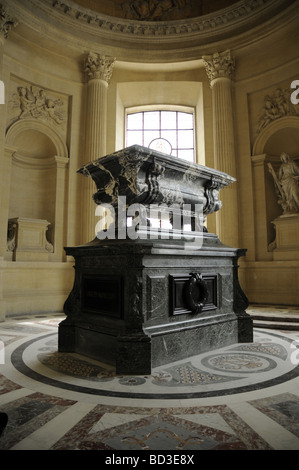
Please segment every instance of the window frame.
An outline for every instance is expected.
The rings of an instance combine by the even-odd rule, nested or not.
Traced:
[[[184,113],[191,114],[193,118],[193,147],[185,150],[193,150],[193,159],[191,160],[187,159],[187,157],[183,160],[196,163],[196,111],[195,107],[178,105],[147,105],[145,106],[137,106],[125,108],[124,125],[124,136],[125,146],[127,146],[127,118],[129,114],[139,113],[143,113],[157,111],[170,111],[180,113]],[[177,147],[176,150],[177,155],[170,155],[174,158],[183,158],[178,156],[180,150],[184,150],[183,148]],[[178,133],[179,129],[176,125],[176,140],[178,140]],[[161,126],[159,126],[158,132],[161,132]],[[142,129],[143,133],[145,132],[144,127]]]

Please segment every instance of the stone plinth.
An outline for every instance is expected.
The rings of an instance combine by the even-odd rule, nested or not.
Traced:
[[[287,214],[279,217],[275,219],[272,223],[274,224],[276,232],[276,236],[274,244],[273,259],[278,261],[281,260],[299,260],[299,214]]]
[[[74,286],[63,308],[67,317],[59,326],[59,352],[76,352],[113,365],[119,374],[148,374],[155,367],[234,343],[252,341],[252,322],[245,310],[249,304],[238,283],[238,258],[244,255],[245,251],[223,245],[216,235],[207,233],[203,225],[206,215],[220,209],[219,190],[235,180],[228,175],[197,164],[193,164],[138,146],[134,146],[85,165],[79,172],[91,177],[96,183],[97,191],[94,195],[95,202],[106,207],[112,217],[112,225],[98,231],[98,237],[86,245],[66,248],[66,254],[75,258],[75,275]],[[160,215],[160,226],[154,226],[152,216],[157,208]],[[168,228],[163,227],[162,220],[168,214]],[[124,199],[120,208],[120,196]]]
[[[47,240],[46,233],[50,224],[48,221],[41,219],[35,219],[18,217],[16,218],[9,219],[8,226],[8,235],[7,250],[12,253],[12,259],[15,261],[47,261],[49,257],[49,253],[53,253],[53,245]]]

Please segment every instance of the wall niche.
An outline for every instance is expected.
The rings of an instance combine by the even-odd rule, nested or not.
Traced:
[[[283,212],[282,208],[278,202],[278,195],[272,175],[269,168],[270,165],[276,174],[277,174],[282,163],[281,156],[284,153],[288,154],[293,161],[298,165],[299,159],[299,116],[287,116],[276,120],[267,126],[260,134],[256,140],[253,149],[253,156],[251,157],[253,165],[253,174],[255,191],[256,235],[256,256],[257,260],[272,260],[275,247],[275,239],[276,233],[273,221],[280,217]]]
[[[63,208],[65,207],[67,178],[66,177],[66,170],[68,163],[67,148],[60,136],[48,124],[32,119],[16,121],[9,129],[6,137],[7,143],[15,149],[11,156],[10,186],[8,212],[8,239],[6,259],[15,261],[19,260],[46,261],[50,260],[57,261],[63,260],[63,241],[65,224]],[[22,257],[16,251],[22,251]],[[21,233],[25,236],[21,239]],[[24,246],[23,241],[27,240]]]

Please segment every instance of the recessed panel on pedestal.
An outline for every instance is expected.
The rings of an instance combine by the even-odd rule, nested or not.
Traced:
[[[99,315],[105,315],[121,319],[123,314],[123,293],[122,278],[118,276],[104,276],[83,274],[82,279],[81,299],[82,303],[82,312],[89,313],[93,313]]]

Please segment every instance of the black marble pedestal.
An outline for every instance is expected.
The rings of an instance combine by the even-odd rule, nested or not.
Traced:
[[[66,249],[66,253],[75,257],[75,280],[73,289],[65,304],[66,319],[59,324],[59,352],[76,352],[115,366],[118,374],[149,374],[152,368],[201,353],[235,343],[252,341],[252,319],[246,314],[247,300],[238,283],[238,258],[245,252],[222,245],[215,235],[205,234],[202,248],[198,250],[186,249],[176,242],[170,240],[152,241],[137,241],[109,240]]]

